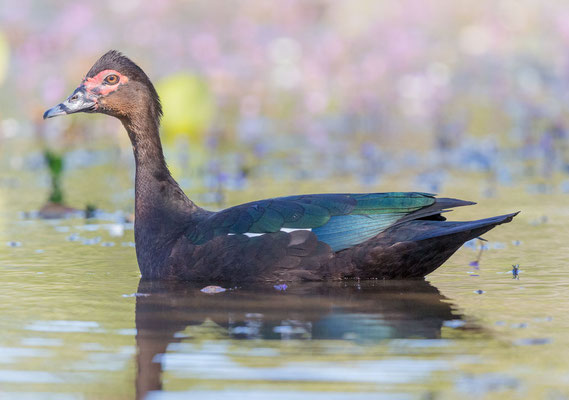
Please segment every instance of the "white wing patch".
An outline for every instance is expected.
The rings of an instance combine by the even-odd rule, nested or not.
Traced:
[[[297,229],[293,228],[281,228],[280,231],[288,233],[296,231],[312,231],[312,229],[308,228],[307,229],[301,228]],[[260,236],[265,234],[267,233],[257,233],[245,232],[243,234],[249,237],[255,237]],[[236,235],[233,233],[228,233],[228,235]]]
[[[312,229],[310,228],[281,228],[280,231],[288,233],[295,231],[312,231]]]
[[[243,233],[243,234],[249,237],[255,237],[264,235],[266,233],[254,233],[247,232]]]

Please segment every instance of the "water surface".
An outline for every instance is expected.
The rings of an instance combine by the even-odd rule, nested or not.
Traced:
[[[516,221],[489,233],[477,266],[480,242],[470,243],[424,281],[385,281],[291,284],[286,288],[273,286],[232,288],[218,294],[201,293],[199,285],[141,282],[134,254],[132,225],[122,222],[121,213],[111,213],[94,220],[74,219],[43,221],[20,213],[38,206],[36,183],[29,176],[12,186],[3,181],[0,245],[1,300],[0,319],[0,393],[2,398],[105,399],[141,398],[160,399],[204,398],[295,399],[368,399],[541,398],[560,399],[569,398],[569,348],[567,223],[566,195],[530,195],[520,188],[502,193],[456,215],[462,219],[481,217],[523,209]],[[93,191],[106,210],[128,210],[132,203],[128,182],[110,196],[106,191]],[[452,195],[477,200],[475,195],[457,180]],[[230,194],[229,202],[257,198],[255,191]],[[94,180],[79,186],[84,192],[103,184]],[[512,279],[512,264],[520,264],[520,279]],[[69,180],[74,184],[83,175],[78,173]]]

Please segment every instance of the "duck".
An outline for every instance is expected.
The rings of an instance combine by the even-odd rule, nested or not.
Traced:
[[[218,211],[212,211],[199,207],[185,194],[171,174],[166,163],[159,134],[162,109],[158,94],[146,73],[135,63],[119,51],[109,50],[96,61],[79,85],[66,100],[44,112],[43,119],[75,113],[100,113],[117,118],[123,125],[132,144],[135,162],[135,209],[134,230],[136,255],[142,280],[185,281],[213,284],[227,283],[241,285],[249,283],[340,280],[349,279],[402,279],[423,278],[438,268],[467,241],[477,238],[498,225],[512,221],[518,212],[472,221],[447,221],[443,214],[457,207],[473,205],[474,202],[419,192],[355,193],[334,193],[291,195],[249,202]]]

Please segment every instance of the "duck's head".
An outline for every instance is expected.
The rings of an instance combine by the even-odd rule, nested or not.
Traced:
[[[125,121],[130,119],[135,115],[143,113],[158,121],[162,114],[160,102],[156,90],[143,70],[128,58],[117,51],[111,50],[102,56],[91,68],[81,83],[69,97],[62,103],[46,111],[43,116],[44,120],[55,116],[80,112],[95,113],[101,113],[113,116]]]

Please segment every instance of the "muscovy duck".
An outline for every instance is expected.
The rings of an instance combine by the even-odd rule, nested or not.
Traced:
[[[215,212],[200,208],[187,197],[169,172],[163,154],[159,133],[162,110],[158,95],[150,80],[140,67],[119,52],[112,50],[105,54],[94,64],[78,87],[64,102],[46,111],[43,119],[76,112],[101,113],[118,118],[124,126],[132,143],[136,165],[135,192],[135,237],[137,258],[143,279],[178,280],[213,283],[229,282],[238,283],[358,278],[367,279],[421,278],[438,268],[466,241],[478,237],[497,225],[511,221],[516,213],[468,222],[449,222],[440,214],[450,209],[476,203],[450,198],[438,198],[429,193],[407,192],[353,194],[319,194],[282,197],[251,202]]]

